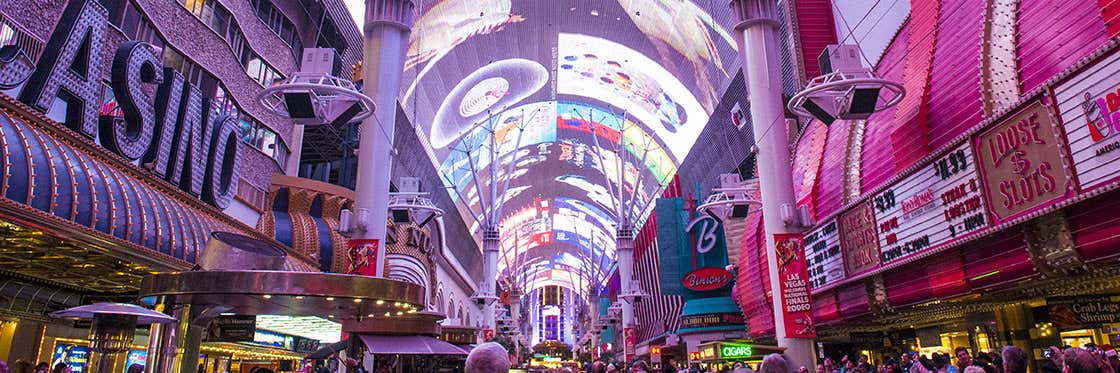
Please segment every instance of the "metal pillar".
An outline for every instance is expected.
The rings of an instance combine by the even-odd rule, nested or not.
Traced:
[[[636,354],[636,345],[627,342],[626,338],[633,333],[637,325],[634,315],[633,304],[635,300],[634,291],[630,286],[633,279],[633,265],[634,231],[631,224],[624,222],[618,228],[616,234],[618,269],[620,280],[620,297],[622,309],[623,341],[626,361],[630,361]]]
[[[791,370],[803,366],[810,368],[814,367],[813,343],[811,339],[789,338],[785,329],[782,302],[775,244],[773,238],[775,234],[800,232],[801,228],[796,224],[787,224],[782,217],[783,206],[795,206],[788,136],[782,98],[782,87],[777,38],[778,24],[777,0],[732,0],[730,4],[739,21],[736,30],[741,36],[739,41],[743,72],[746,79],[754,137],[758,149],[757,158],[764,226],[766,233],[767,259],[774,307],[775,331],[778,345],[786,348],[785,354],[790,360]]]
[[[182,351],[189,322],[190,306],[185,305],[173,311],[172,315],[179,321],[165,324],[152,324],[150,331],[146,366],[148,371],[157,372],[178,372],[182,356]],[[154,311],[167,313],[175,307],[173,297],[160,297]]]
[[[496,225],[494,226],[487,226],[483,228],[483,238],[482,242],[485,262],[484,263],[483,283],[480,288],[481,294],[479,301],[484,303],[482,304],[484,321],[483,330],[483,339],[484,341],[494,337],[496,326],[496,281],[498,258],[500,247],[500,233]]]
[[[376,240],[377,246],[374,277],[386,277],[385,239],[393,140],[397,109],[397,99],[404,62],[405,52],[412,23],[413,4],[412,0],[366,0],[366,13],[364,29],[363,93],[374,99],[376,112],[361,122],[358,166],[354,206],[356,219],[352,220],[353,239],[367,239]]]

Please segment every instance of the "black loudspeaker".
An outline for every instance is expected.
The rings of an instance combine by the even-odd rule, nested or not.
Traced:
[[[749,205],[745,204],[740,205],[733,205],[730,217],[737,218],[744,218],[748,216],[749,210]]]
[[[848,114],[867,115],[874,113],[880,90],[879,86],[874,88],[857,88],[852,92],[851,101],[847,111]]]
[[[310,91],[299,91],[295,92],[284,92],[283,96],[289,116],[293,119],[311,119],[316,117],[314,102],[314,94]]]
[[[826,125],[830,125],[837,119],[833,116],[824,108],[816,103],[812,98],[810,98],[803,101],[803,108],[810,113],[817,119]]]
[[[394,223],[406,223],[410,222],[410,215],[408,209],[391,209],[392,217]]]

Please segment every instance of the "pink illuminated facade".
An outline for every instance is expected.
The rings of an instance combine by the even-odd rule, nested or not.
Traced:
[[[1109,1],[944,0],[912,2],[908,15],[873,66],[881,78],[902,82],[908,94],[900,104],[863,121],[839,121],[828,126],[815,120],[807,125],[794,145],[794,186],[798,204],[808,207],[816,225],[806,233],[815,318],[826,353],[864,349],[860,338],[890,339],[897,346],[941,349],[962,345],[985,350],[1000,345],[1046,346],[1055,338],[1087,338],[1103,344],[1114,336],[1091,325],[1068,325],[1048,334],[1058,321],[1043,311],[1060,297],[1081,297],[1116,291],[1115,260],[1120,254],[1120,230],[1115,229],[1120,163],[1116,162],[1118,121],[1120,56],[1117,52],[1117,5]],[[761,217],[751,214],[742,235],[736,301],[744,311],[751,337],[767,339],[774,329],[768,283]]]

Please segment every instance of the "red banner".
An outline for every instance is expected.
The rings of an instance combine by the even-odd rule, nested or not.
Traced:
[[[376,266],[378,257],[379,239],[351,239],[348,241],[347,260],[346,273],[368,276],[377,276],[377,270]]]
[[[630,327],[624,329],[624,338],[625,360],[628,362],[633,360],[636,354],[636,337],[634,328]]]
[[[483,341],[489,341],[493,339],[495,334],[494,330],[492,329],[484,329],[483,332]]]
[[[786,337],[793,338],[815,338],[816,336],[811,306],[811,300],[809,284],[808,267],[805,259],[803,238],[801,234],[774,234],[777,255],[783,315]]]

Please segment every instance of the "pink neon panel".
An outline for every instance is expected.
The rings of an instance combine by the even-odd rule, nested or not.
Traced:
[[[1019,7],[1018,45],[1019,64],[1022,93],[1026,93],[1073,64],[1103,44],[1107,37],[1107,32],[1098,2],[1083,1],[1022,0]]]
[[[902,83],[907,93],[905,97],[898,105],[895,115],[891,134],[892,146],[895,157],[895,171],[901,171],[929,153],[929,138],[928,115],[930,70],[938,31],[939,0],[913,2],[909,27],[910,35]]]
[[[851,128],[846,121],[839,121],[829,128],[828,138],[824,148],[824,153],[820,169],[820,174],[817,184],[817,192],[818,216],[825,216],[839,209],[843,201],[843,193],[845,162],[849,135]]]
[[[983,29],[984,2],[971,0],[943,0],[942,7],[943,13],[939,20],[940,28],[931,73],[929,107],[930,143],[932,149],[937,149],[982,121],[983,109],[980,88],[980,47]]]
[[[817,195],[814,191],[818,178],[819,169],[826,139],[828,135],[828,129],[823,123],[814,120],[809,124],[796,148],[793,163],[793,185],[797,204],[809,206],[811,212],[816,216],[820,216],[817,210]]]
[[[867,122],[863,141],[861,167],[862,191],[866,192],[880,185],[895,174],[894,157],[890,134],[893,129],[893,122],[896,108],[890,108],[871,117]],[[877,75],[885,79],[896,80],[901,80],[904,66],[904,57],[907,49],[910,27],[908,23],[899,33],[880,60],[876,69]]]

